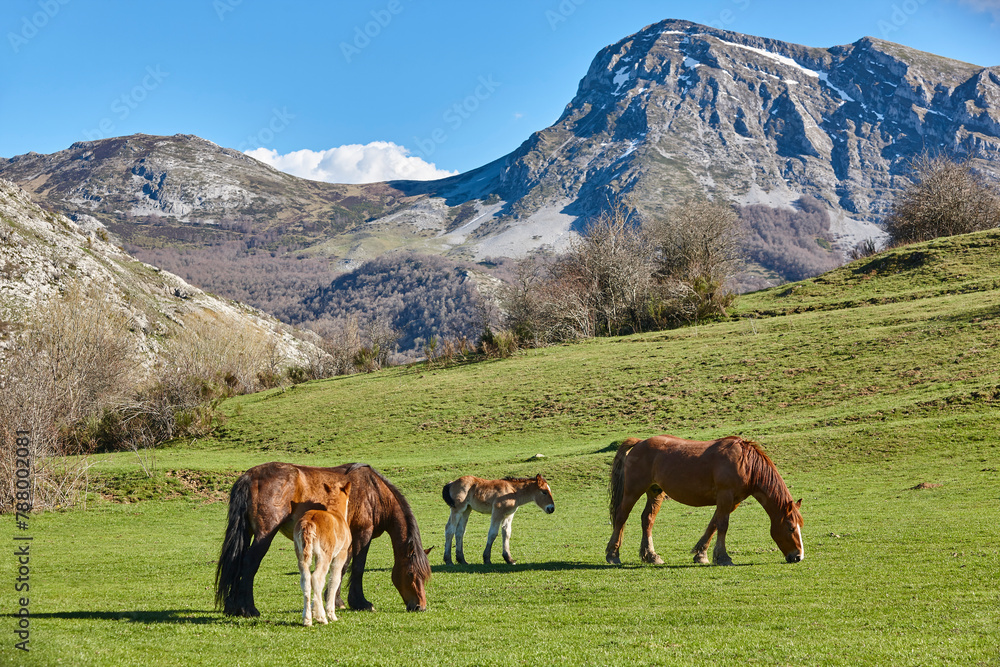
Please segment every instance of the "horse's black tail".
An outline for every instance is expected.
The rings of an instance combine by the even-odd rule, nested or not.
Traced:
[[[451,495],[450,490],[451,482],[445,484],[442,490],[442,496],[445,503],[450,507],[454,507],[454,500]]]
[[[227,614],[236,609],[236,600],[244,575],[243,568],[244,554],[250,546],[252,536],[247,515],[250,503],[250,477],[244,473],[233,486],[230,495],[227,526],[223,544],[217,566],[215,581],[215,603],[217,608],[222,608]]]
[[[609,512],[612,525],[614,525],[618,509],[621,504],[624,493],[624,476],[626,457],[633,446],[642,441],[638,438],[628,438],[622,442],[618,449],[612,462],[610,479],[608,488],[609,496]]]

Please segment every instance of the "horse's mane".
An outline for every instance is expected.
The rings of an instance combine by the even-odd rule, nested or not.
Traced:
[[[759,444],[755,441],[738,438],[737,443],[743,445],[744,464],[749,473],[749,485],[768,496],[776,499],[781,506],[793,505],[793,499],[776,467]]]
[[[361,468],[367,468],[369,474],[382,482],[391,493],[403,514],[405,519],[407,536],[405,541],[406,551],[410,555],[409,560],[414,570],[414,573],[424,579],[430,578],[431,570],[429,562],[423,548],[416,518],[403,494],[381,473],[368,464],[358,463],[353,463],[346,467],[346,474]],[[369,478],[369,492],[377,496],[377,485]],[[381,504],[376,501],[376,507]]]
[[[503,478],[504,481],[517,482],[530,483],[536,481],[536,477],[525,477],[511,476],[507,476]]]

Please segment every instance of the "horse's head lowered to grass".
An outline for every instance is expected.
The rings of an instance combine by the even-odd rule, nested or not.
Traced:
[[[804,521],[800,511],[802,499],[795,502],[787,502],[784,507],[771,514],[771,526],[770,533],[772,538],[785,557],[787,563],[796,563],[804,560],[804,550],[802,536],[802,528]]]

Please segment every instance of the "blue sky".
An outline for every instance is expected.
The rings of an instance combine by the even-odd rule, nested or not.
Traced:
[[[173,0],[166,3],[82,0],[5,0],[0,7],[0,156],[62,150],[77,141],[137,133],[198,135],[221,145],[255,152],[290,171],[328,180],[380,180],[393,177],[427,177],[472,169],[510,152],[534,131],[550,125],[561,113],[598,50],[656,21],[676,18],[817,47],[846,44],[869,35],[983,66],[1000,65],[1000,0],[848,0],[816,3],[755,0],[644,1],[572,0],[509,0],[495,3],[407,0],[324,2],[241,0]]]

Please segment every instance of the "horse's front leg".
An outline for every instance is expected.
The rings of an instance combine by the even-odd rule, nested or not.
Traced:
[[[654,564],[663,564],[662,558],[656,553],[652,538],[652,530],[658,513],[667,494],[655,486],[647,491],[647,502],[642,514],[642,523],[643,535],[640,546],[640,557],[643,562]]]
[[[452,508],[445,529],[445,540],[444,563],[451,566],[452,562],[451,552],[452,550],[452,540],[455,535],[458,524],[458,519],[460,515],[456,508]],[[456,550],[456,555],[459,553]]]
[[[367,556],[374,530],[369,528],[352,535],[351,555],[343,567],[343,574],[347,573],[349,567],[351,572],[346,606],[342,600],[341,593],[343,578],[336,592],[335,603],[335,609],[344,609],[349,605],[351,609],[357,610],[370,611],[374,610],[374,606],[365,597],[363,591],[363,579]]]
[[[512,531],[512,522],[514,514],[513,512],[502,520],[500,528],[502,539],[503,556],[506,562],[512,565],[517,563],[512,557],[510,551],[510,539]]]
[[[505,517],[503,511],[500,507],[494,506],[491,516],[491,522],[487,538],[486,546],[483,555],[483,562],[488,565],[491,564],[491,554],[493,544],[499,532],[502,523]]]
[[[718,531],[718,535],[713,552],[713,560],[716,565],[733,565],[733,562],[727,553],[725,541],[728,528],[730,514],[734,510],[736,505],[733,500],[733,493],[724,491],[719,493],[717,507],[714,519]]]

